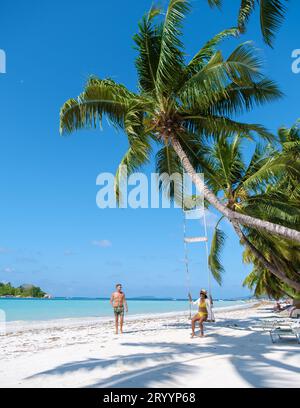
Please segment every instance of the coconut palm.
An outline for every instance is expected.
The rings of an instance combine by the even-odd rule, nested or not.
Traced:
[[[247,23],[251,15],[257,7],[259,8],[260,26],[264,41],[270,46],[272,47],[275,35],[277,31],[281,25],[284,19],[286,11],[286,6],[282,0],[241,0],[238,19],[238,25],[241,32],[245,32]],[[215,6],[220,7],[222,2],[221,0],[208,0],[210,6]]]
[[[299,162],[295,161],[295,149],[299,147],[294,136],[292,142],[285,142],[285,147],[279,151],[273,146],[257,146],[252,156],[247,163],[242,156],[244,140],[237,134],[232,140],[222,137],[202,148],[202,154],[199,158],[199,164],[205,172],[210,188],[226,202],[228,207],[235,210],[255,217],[264,218],[270,221],[288,226],[295,226],[300,227],[300,211],[298,190],[300,170]],[[246,248],[246,261],[254,263],[256,272],[260,268],[264,277],[266,270],[268,276],[272,275],[277,280],[300,293],[300,245],[258,229],[242,227],[233,221],[233,227]],[[220,226],[222,217],[216,226],[212,242],[209,260],[210,268],[214,276],[219,277],[224,270],[219,257],[225,240],[224,235]],[[255,272],[253,276],[258,276]]]
[[[69,133],[79,129],[97,127],[105,115],[112,124],[126,133],[129,143],[129,147],[117,172],[116,183],[116,194],[120,194],[118,182],[122,175],[123,165],[127,166],[128,175],[149,161],[154,142],[162,147],[157,154],[157,167],[171,174],[184,169],[208,202],[229,219],[250,227],[257,228],[300,242],[300,231],[243,214],[232,209],[220,201],[197,174],[193,164],[201,152],[202,141],[208,137],[216,138],[232,136],[237,133],[245,137],[251,137],[255,134],[264,139],[271,139],[272,135],[263,127],[257,124],[249,124],[236,121],[231,117],[251,109],[255,105],[260,105],[277,99],[282,95],[274,82],[266,78],[261,72],[261,62],[251,44],[247,42],[240,45],[225,59],[217,47],[223,39],[237,35],[238,30],[234,28],[226,30],[217,35],[204,45],[190,61],[186,62],[181,36],[183,19],[190,10],[190,2],[186,0],[171,0],[163,20],[159,9],[153,8],[144,17],[139,25],[139,31],[134,38],[138,54],[136,62],[140,92],[134,92],[110,79],[100,79],[93,77],[89,79],[82,94],[76,99],[70,99],[62,107],[60,117],[60,133]]]

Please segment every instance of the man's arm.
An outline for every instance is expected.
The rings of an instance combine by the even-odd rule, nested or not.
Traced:
[[[110,303],[113,307],[113,304],[114,294],[112,293],[110,300]]]
[[[124,304],[126,312],[128,312],[128,307],[125,295],[124,293]]]

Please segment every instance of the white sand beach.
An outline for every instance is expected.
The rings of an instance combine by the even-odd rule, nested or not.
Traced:
[[[259,304],[246,309],[232,310],[216,310],[217,323],[206,323],[206,337],[191,339],[189,322],[186,316],[180,314],[145,317],[132,317],[126,321],[125,334],[117,336],[113,334],[113,321],[84,322],[75,324],[61,322],[50,325],[45,323],[40,327],[25,326],[21,329],[11,329],[6,336],[0,336],[0,387],[172,387],[300,387],[300,345],[293,341],[284,341],[272,344],[268,333],[251,329],[252,325],[260,318],[272,315],[270,304]]]

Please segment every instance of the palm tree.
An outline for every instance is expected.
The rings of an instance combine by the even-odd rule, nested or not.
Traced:
[[[202,148],[202,154],[199,160],[199,165],[206,170],[206,176],[211,189],[222,198],[229,208],[256,217],[263,217],[267,220],[289,226],[295,226],[300,227],[300,215],[299,196],[289,186],[299,185],[299,165],[295,160],[295,150],[297,142],[295,138],[288,148],[278,151],[276,146],[257,146],[250,160],[246,163],[242,156],[244,140],[238,135],[231,140],[227,138],[221,138]],[[255,264],[255,271],[260,270],[263,274],[268,276],[273,275],[274,279],[299,292],[300,294],[300,248],[299,244],[289,241],[277,236],[271,235],[262,230],[242,227],[237,223],[233,222],[234,229],[246,248],[247,261]],[[220,255],[225,239],[224,234],[220,227],[223,216],[216,225],[211,247],[211,253],[209,259],[210,268],[214,276],[218,278],[224,270],[220,260]]]
[[[259,10],[260,24],[261,30],[265,43],[272,47],[275,35],[282,23],[284,19],[286,11],[286,7],[283,0],[241,0],[238,19],[238,26],[242,34],[245,32],[247,23],[251,15],[258,5]],[[220,7],[222,2],[221,0],[208,0],[210,6],[215,6]]]
[[[139,31],[134,38],[138,54],[136,62],[139,82],[139,93],[133,92],[110,79],[100,79],[93,77],[89,79],[82,94],[76,99],[70,99],[62,107],[60,117],[60,130],[62,134],[72,132],[78,129],[96,127],[105,115],[113,125],[127,133],[129,147],[117,172],[116,183],[116,192],[118,197],[119,191],[118,181],[122,173],[123,164],[127,166],[128,173],[133,172],[149,160],[154,141],[162,146],[157,155],[157,170],[167,170],[170,175],[183,169],[188,173],[199,191],[204,194],[206,200],[231,221],[262,230],[300,242],[300,231],[243,214],[232,209],[222,203],[197,174],[193,164],[201,152],[202,140],[209,137],[228,137],[237,133],[246,137],[251,137],[255,134],[264,139],[271,139],[272,135],[261,125],[238,122],[229,117],[251,109],[254,105],[258,105],[278,99],[282,95],[274,83],[261,74],[261,63],[251,44],[247,42],[238,46],[227,59],[216,49],[221,40],[238,34],[238,30],[234,28],[223,31],[207,42],[190,61],[186,62],[182,43],[180,38],[183,20],[190,9],[190,2],[186,0],[170,0],[165,18],[156,22],[161,13],[159,9],[153,8],[144,17],[139,25]]]

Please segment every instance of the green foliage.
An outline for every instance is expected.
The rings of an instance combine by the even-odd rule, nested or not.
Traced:
[[[300,229],[300,193],[299,189],[300,175],[299,165],[300,151],[300,142],[299,121],[291,128],[279,128],[279,144],[269,153],[271,157],[262,167],[263,171],[258,171],[260,177],[252,177],[252,182],[248,183],[254,187],[253,182],[260,184],[261,188],[256,188],[257,193],[246,205],[245,209],[250,215],[261,216],[270,221]],[[246,228],[244,232],[250,240],[269,262],[271,262],[291,280],[300,282],[300,248],[299,244],[252,229]],[[247,248],[244,252],[244,261],[254,265],[253,271],[247,278],[243,284],[254,290],[257,296],[265,294],[273,298],[279,298],[287,295],[293,298],[299,298],[300,294],[274,276],[260,264],[260,263]]]
[[[226,235],[223,231],[216,227],[214,233],[211,245],[211,248],[208,263],[209,261],[209,267],[215,280],[221,285],[222,281],[222,275],[224,272],[224,268],[221,263],[220,259],[220,255],[226,239]]]
[[[257,144],[249,161],[243,158],[243,152],[246,141],[240,134],[232,138],[222,137],[216,140],[209,140],[206,145],[202,145],[202,151],[200,162],[205,174],[207,182],[215,193],[222,196],[228,207],[253,217],[290,227],[300,229],[300,193],[299,189],[300,177],[299,159],[300,155],[299,145],[300,137],[299,126],[297,124],[290,129],[283,128],[279,130],[279,143],[275,141],[267,146]],[[300,249],[299,245],[257,229],[243,228],[243,232],[247,238],[271,264],[275,264],[288,278],[296,282],[300,282]],[[244,261],[254,265],[253,271],[245,281],[245,285],[254,290],[257,295],[266,294],[271,297],[280,297],[289,293],[293,298],[297,295],[294,291],[267,270],[249,249],[244,250]],[[218,277],[224,272],[221,262],[221,252],[224,242],[224,237],[218,225],[213,236],[209,261],[211,271]]]
[[[22,285],[18,287],[14,287],[9,283],[0,283],[0,296],[7,296],[26,297],[43,298],[46,293],[42,291],[40,287],[37,287],[33,285]]]
[[[286,11],[286,6],[284,3],[288,0],[240,0],[240,5],[238,19],[238,26],[241,33],[244,33],[248,22],[255,9],[258,7],[259,9],[260,26],[263,38],[266,43],[270,46],[272,46],[274,41],[275,35],[282,23],[285,17]],[[208,0],[208,2],[211,7],[216,6],[220,8],[222,1],[220,0]]]

